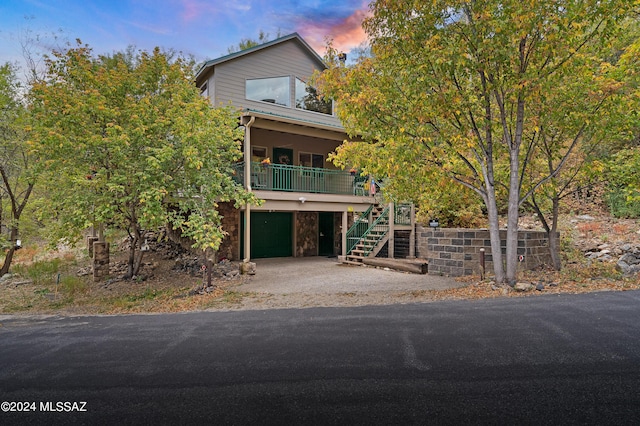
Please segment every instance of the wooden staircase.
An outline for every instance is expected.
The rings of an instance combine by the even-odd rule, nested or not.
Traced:
[[[368,227],[352,249],[347,253],[346,258],[343,262],[349,264],[362,265],[364,257],[375,257],[389,239],[389,223],[388,208],[375,203],[370,212],[370,217],[368,220]],[[362,217],[358,220],[363,220]]]

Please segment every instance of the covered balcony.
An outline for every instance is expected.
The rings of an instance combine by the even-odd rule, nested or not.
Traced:
[[[265,164],[258,162],[251,162],[250,170],[251,174],[250,182],[252,190],[259,190],[293,192],[345,195],[355,195],[364,196],[369,194],[365,189],[367,178],[359,175],[353,175],[347,171],[279,164]],[[234,178],[238,183],[245,184],[245,162],[239,162],[234,167],[235,173]]]

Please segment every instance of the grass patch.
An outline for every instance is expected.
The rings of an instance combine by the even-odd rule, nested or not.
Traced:
[[[67,295],[72,297],[79,294],[83,294],[87,293],[88,289],[88,284],[85,280],[81,278],[76,276],[67,275],[61,278],[60,287],[62,291]]]
[[[11,269],[17,274],[32,281],[36,286],[52,284],[57,282],[58,274],[62,271],[63,260],[59,258],[54,258],[54,259],[38,261],[28,264],[17,264]]]

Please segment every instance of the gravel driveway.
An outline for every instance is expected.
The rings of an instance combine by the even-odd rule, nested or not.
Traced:
[[[233,289],[238,292],[249,293],[235,309],[291,308],[321,306],[352,306],[418,302],[429,300],[424,295],[431,290],[445,290],[466,285],[448,277],[407,273],[366,266],[358,266],[339,264],[336,258],[316,257],[276,258],[254,260],[256,264],[256,274]]]

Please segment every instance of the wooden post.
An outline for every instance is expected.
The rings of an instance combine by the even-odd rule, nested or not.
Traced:
[[[348,212],[343,210],[342,215],[342,230],[341,234],[342,246],[342,256],[346,256],[347,254],[347,242],[348,220]]]
[[[291,241],[293,248],[293,258],[298,257],[298,212],[294,210],[293,215],[293,228],[292,243]]]
[[[389,232],[388,245],[388,258],[394,259],[394,251],[395,229],[395,204],[391,201],[388,206],[389,206],[389,213],[388,215],[389,227],[388,234]]]
[[[410,217],[411,229],[410,233],[409,246],[409,254],[408,258],[413,259],[416,257],[415,252],[416,232],[415,209],[415,205],[411,202]]]
[[[244,139],[244,186],[247,191],[252,191],[251,184],[251,126],[255,121],[255,116],[253,116],[249,119],[245,116],[243,119],[243,124],[245,128]],[[250,204],[245,205],[245,217],[244,240],[244,262],[249,262],[251,258],[251,252],[250,248],[251,234],[250,220],[251,212]]]

